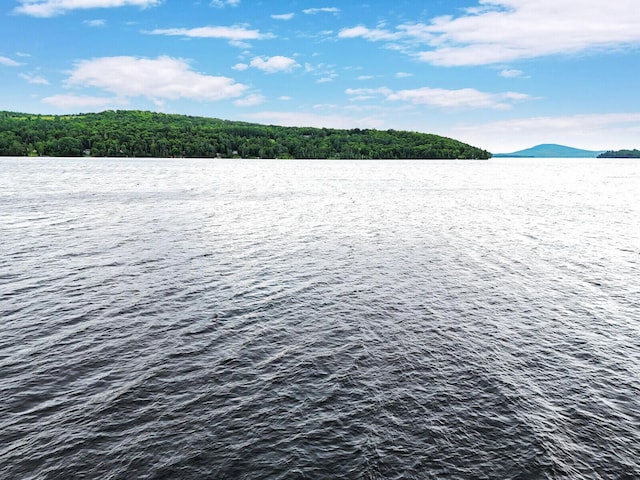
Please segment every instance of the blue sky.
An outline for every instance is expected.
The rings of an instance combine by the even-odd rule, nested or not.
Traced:
[[[0,109],[36,113],[73,113],[119,109],[140,109],[273,124],[346,128],[406,129],[449,136],[495,152],[513,151],[541,143],[559,143],[587,149],[640,148],[640,9],[636,0],[520,0],[331,1],[169,0],[4,0],[0,8]]]

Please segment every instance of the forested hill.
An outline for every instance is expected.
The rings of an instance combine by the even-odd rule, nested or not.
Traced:
[[[622,149],[624,150],[611,151],[607,151],[599,155],[598,158],[640,158],[640,150],[636,149]]]
[[[271,126],[209,118],[138,111],[107,111],[99,113],[59,116],[0,112],[0,155],[83,156],[192,157],[292,158],[387,159],[438,158],[445,159],[486,159],[492,156],[487,151],[441,136],[406,131],[357,129],[348,130]]]

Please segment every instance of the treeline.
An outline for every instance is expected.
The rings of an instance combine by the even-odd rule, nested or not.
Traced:
[[[492,157],[489,152],[446,137],[405,131],[360,129],[342,130],[333,129],[271,126],[209,118],[138,111],[107,111],[100,113],[58,116],[0,112],[0,156],[54,156],[207,157],[280,158],[395,159],[437,158],[444,159],[486,159]]]
[[[621,149],[623,150],[611,151],[607,151],[599,155],[598,158],[640,158],[640,150],[636,149],[628,150],[630,149]]]

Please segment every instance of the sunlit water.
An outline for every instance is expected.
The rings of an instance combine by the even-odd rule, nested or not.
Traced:
[[[334,478],[357,479],[493,478],[614,479],[640,477],[640,160],[493,160],[486,162],[398,161],[285,161],[2,158],[0,168],[0,479],[245,479]]]

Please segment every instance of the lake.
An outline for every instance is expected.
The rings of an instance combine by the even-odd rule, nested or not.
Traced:
[[[370,161],[0,158],[0,477],[8,479],[203,479],[423,479],[427,478],[615,479],[640,477],[640,162],[633,159],[493,159],[489,161]]]

